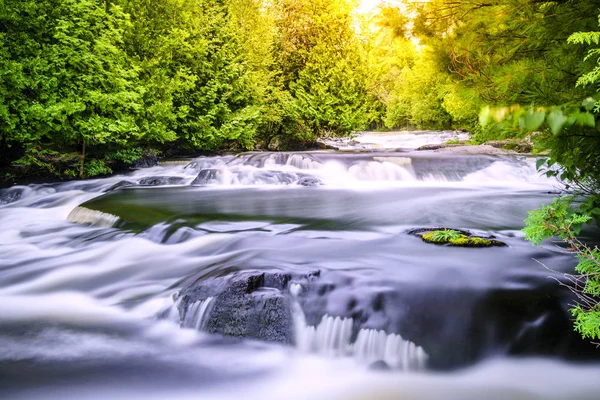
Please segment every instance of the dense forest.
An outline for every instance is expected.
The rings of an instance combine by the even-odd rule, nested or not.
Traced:
[[[473,142],[525,135],[521,115],[513,116],[514,105],[533,108],[577,103],[596,93],[598,73],[595,49],[600,33],[582,33],[597,30],[600,1],[477,0],[399,1],[383,3],[375,13],[359,13],[353,0],[161,0],[5,0],[0,13],[0,163],[45,167],[62,176],[92,176],[111,172],[111,166],[131,162],[146,152],[195,153],[203,151],[265,149],[279,150],[309,148],[319,136],[346,135],[356,130],[407,128],[461,128],[474,132]],[[504,116],[482,127],[477,119],[483,106]],[[530,131],[539,129],[540,116],[532,111],[526,122]],[[545,145],[557,147],[550,137]],[[570,144],[580,149],[581,142]]]

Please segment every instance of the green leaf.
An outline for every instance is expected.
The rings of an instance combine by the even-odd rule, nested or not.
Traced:
[[[528,131],[533,131],[537,129],[541,126],[545,119],[546,114],[545,111],[535,111],[531,110],[526,114],[524,115],[523,120],[524,129]]]
[[[539,170],[540,170],[541,167],[546,164],[547,160],[547,158],[541,158],[536,161],[536,169]]]
[[[591,127],[595,127],[596,124],[594,115],[590,113],[586,112],[580,112],[575,115],[575,121],[578,125],[583,126]]]
[[[596,102],[595,98],[589,97],[584,100],[583,99],[582,105],[587,111],[591,111],[594,109]]]
[[[484,126],[488,125],[491,121],[493,116],[492,113],[491,108],[488,106],[484,106],[486,107],[482,108],[479,114],[479,122],[481,126]]]
[[[551,130],[554,135],[558,134],[561,131],[567,120],[567,118],[560,109],[553,110],[548,116],[547,121],[549,126]]]

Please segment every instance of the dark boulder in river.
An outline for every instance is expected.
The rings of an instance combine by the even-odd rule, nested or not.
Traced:
[[[293,328],[289,299],[283,292],[291,278],[289,274],[268,273],[257,271],[235,272],[228,276],[209,278],[201,281],[184,290],[181,294],[181,304],[187,316],[195,303],[210,301],[210,311],[202,325],[207,332],[229,336],[256,339],[265,341],[289,344],[293,342],[292,332]]]
[[[208,304],[201,327],[209,333],[287,344],[296,344],[304,339],[295,336],[300,332],[317,332],[334,347],[318,351],[345,351],[344,348],[356,348],[358,342],[368,334],[381,337],[399,335],[404,340],[424,349],[431,369],[450,369],[465,366],[495,355],[532,356],[547,355],[569,359],[596,358],[593,345],[584,341],[573,331],[567,304],[572,300],[564,290],[552,280],[544,278],[535,282],[523,283],[522,287],[470,288],[466,285],[452,290],[442,290],[399,283],[391,290],[375,286],[365,286],[348,275],[323,271],[312,272],[304,275],[276,272],[254,271],[236,271],[228,275],[201,279],[180,292],[180,314],[187,320],[192,320],[199,304]],[[293,313],[302,313],[302,327]],[[338,327],[347,323],[348,329],[345,333]]]

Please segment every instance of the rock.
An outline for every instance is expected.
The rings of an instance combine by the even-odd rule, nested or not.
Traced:
[[[484,144],[501,149],[510,151],[514,151],[518,153],[529,153],[533,150],[533,146],[529,141],[521,139],[506,139],[504,140],[488,141]]]
[[[194,180],[195,181],[192,181],[191,185],[203,185],[217,181],[218,173],[219,171],[216,169],[202,169]]]
[[[173,185],[181,183],[185,179],[181,177],[158,176],[156,177],[149,177],[141,179],[138,184],[141,186],[154,186]]]
[[[296,183],[299,185],[309,187],[314,186],[318,186],[323,185],[322,181],[319,179],[315,177],[311,176],[304,176],[299,179]]]
[[[0,204],[7,204],[15,202],[21,199],[22,196],[24,192],[24,188],[10,188],[8,189],[4,189],[0,190]]]
[[[231,273],[227,276],[206,279],[185,289],[181,294],[182,300],[181,306],[187,309],[191,304],[213,297],[213,305],[204,325],[207,332],[229,336],[254,339],[285,344],[293,343],[293,327],[290,303],[287,293],[284,291],[292,275],[269,272],[249,271]]]
[[[135,183],[130,181],[124,180],[122,180],[112,186],[105,191],[109,192],[121,189],[126,187],[130,187],[135,186]]]
[[[279,151],[281,148],[281,141],[279,137],[277,136],[276,136],[270,140],[268,146],[267,145],[268,150],[273,151]]]
[[[379,360],[372,363],[368,366],[368,369],[374,371],[390,371],[391,369],[389,365],[384,361],[383,360]]]
[[[142,153],[142,157],[140,159],[136,160],[131,163],[131,167],[136,169],[145,168],[149,168],[158,165],[158,158],[156,152],[153,150],[147,150]]]
[[[408,231],[411,234],[421,238],[424,242],[441,245],[468,247],[482,247],[507,246],[505,243],[497,240],[493,237],[481,237],[472,235],[471,233],[467,231],[448,228],[425,228]]]
[[[466,146],[461,145],[443,146],[433,151],[441,153],[462,154],[476,154],[497,155],[516,154],[516,152],[494,147],[487,144],[482,145]]]
[[[437,150],[446,147],[446,145],[444,144],[429,144],[421,146],[415,150],[418,150],[416,151],[429,150]]]

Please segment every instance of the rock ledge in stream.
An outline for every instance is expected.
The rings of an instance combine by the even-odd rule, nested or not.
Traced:
[[[448,228],[424,228],[409,231],[409,233],[420,238],[425,242],[440,245],[463,247],[500,247],[507,246],[506,243],[497,240],[493,237],[485,237],[475,236],[467,231]]]
[[[181,312],[187,312],[192,304],[212,297],[210,313],[203,325],[206,332],[229,336],[255,339],[270,342],[289,344],[293,343],[292,331],[293,327],[291,310],[288,298],[284,295],[283,291],[291,278],[290,274],[272,273],[256,271],[243,271],[220,277],[208,278],[192,285],[181,293]]]

